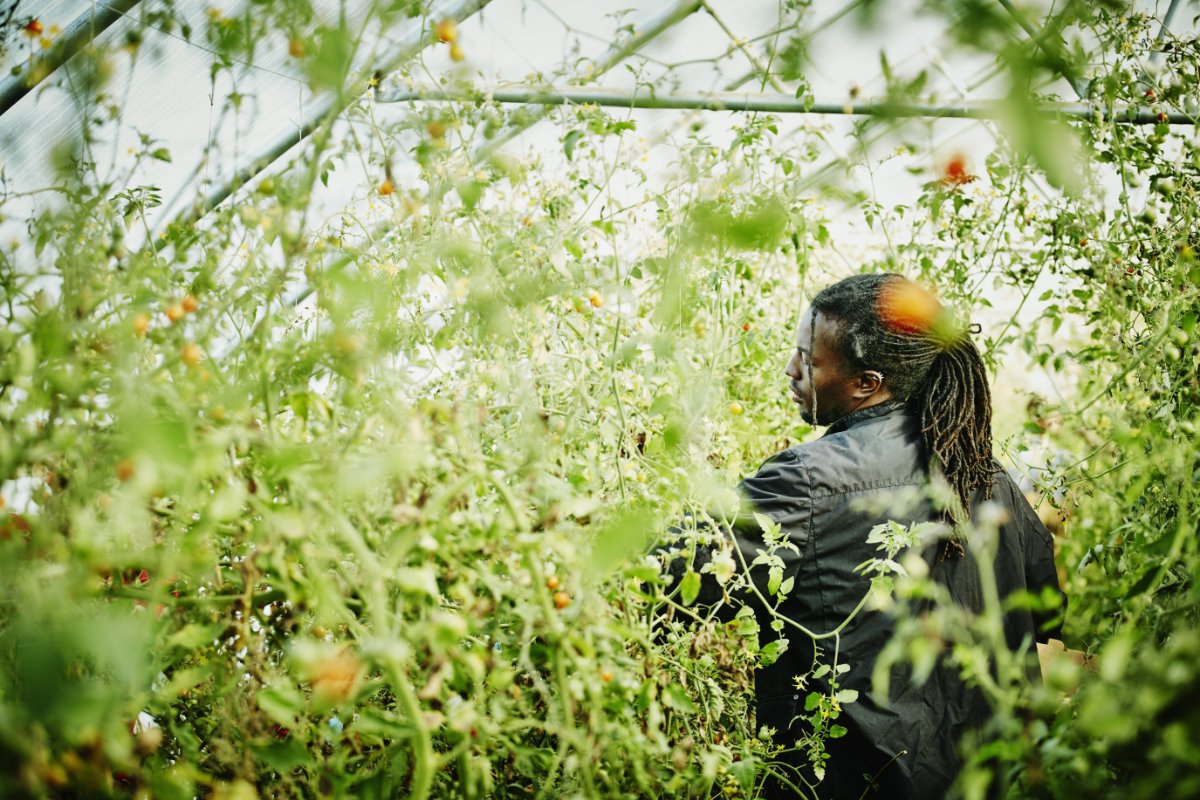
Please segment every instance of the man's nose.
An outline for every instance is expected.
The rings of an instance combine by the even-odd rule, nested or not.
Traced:
[[[785,374],[789,377],[797,381],[801,379],[801,375],[799,359],[797,355],[793,354],[789,361],[785,370]]]

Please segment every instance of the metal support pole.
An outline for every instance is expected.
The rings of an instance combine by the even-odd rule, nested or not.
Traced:
[[[1168,32],[1178,5],[1179,0],[1171,0],[1170,4],[1162,20],[1162,23],[1159,31],[1155,38],[1155,44],[1160,43]],[[1162,51],[1156,49],[1151,51],[1149,58],[1151,63],[1156,62]]]
[[[391,90],[377,94],[377,102],[390,103],[406,101],[523,104],[548,106],[567,105],[590,105],[621,108],[665,109],[865,116],[892,118],[948,118],[993,120],[1005,118],[1001,102],[944,105],[879,101],[857,102],[820,101],[810,102],[787,95],[727,93],[653,95],[610,90],[562,88],[495,88],[472,91],[456,91],[437,88]],[[1198,120],[1194,115],[1182,112],[1159,112],[1143,107],[1126,106],[1115,108],[1112,118],[1115,122],[1141,125],[1164,123],[1174,125],[1196,125]],[[1046,114],[1089,120],[1102,116],[1103,111],[1082,103],[1053,103],[1040,106],[1039,110]]]
[[[140,0],[111,0],[105,4],[96,4],[71,22],[51,49],[41,56],[35,56],[27,69],[0,82],[0,116],[2,116],[18,102],[90,43],[105,30],[140,2]]]

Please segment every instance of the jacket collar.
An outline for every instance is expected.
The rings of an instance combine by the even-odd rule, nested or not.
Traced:
[[[844,416],[829,426],[824,435],[825,436],[841,432],[871,419],[889,414],[906,406],[905,400],[893,399],[870,407],[852,412]]]

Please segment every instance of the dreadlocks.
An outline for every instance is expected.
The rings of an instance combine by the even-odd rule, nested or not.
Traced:
[[[853,370],[879,370],[886,376],[892,395],[907,402],[919,416],[930,472],[942,475],[952,490],[954,500],[946,516],[960,525],[969,518],[972,493],[981,488],[989,498],[995,462],[992,452],[990,388],[981,355],[965,330],[952,322],[938,302],[922,288],[900,275],[885,273],[852,276],[822,290],[811,303],[815,313],[822,313],[838,322],[840,353]]]

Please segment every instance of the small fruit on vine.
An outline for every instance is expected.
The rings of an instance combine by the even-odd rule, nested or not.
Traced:
[[[970,173],[966,156],[960,153],[956,153],[943,164],[939,181],[946,188],[956,188],[977,180],[976,176]]]
[[[203,351],[195,342],[188,342],[181,348],[180,355],[181,361],[186,365],[190,367],[195,367],[199,365],[203,358]]]
[[[454,44],[457,40],[457,24],[455,20],[451,19],[443,19],[436,24],[435,29],[435,34],[439,42]]]
[[[335,703],[347,700],[357,691],[362,671],[362,664],[354,653],[348,650],[340,650],[321,661],[314,669],[311,680],[311,684],[314,696],[328,703]]]
[[[935,297],[928,291],[919,285],[908,280],[887,285],[880,293],[878,299],[880,320],[890,329],[909,334],[922,334],[928,332],[938,320],[941,313],[941,306]]]
[[[117,464],[115,470],[117,479],[122,482],[126,482],[134,476],[136,472],[135,463],[130,459],[126,458],[120,460]]]

